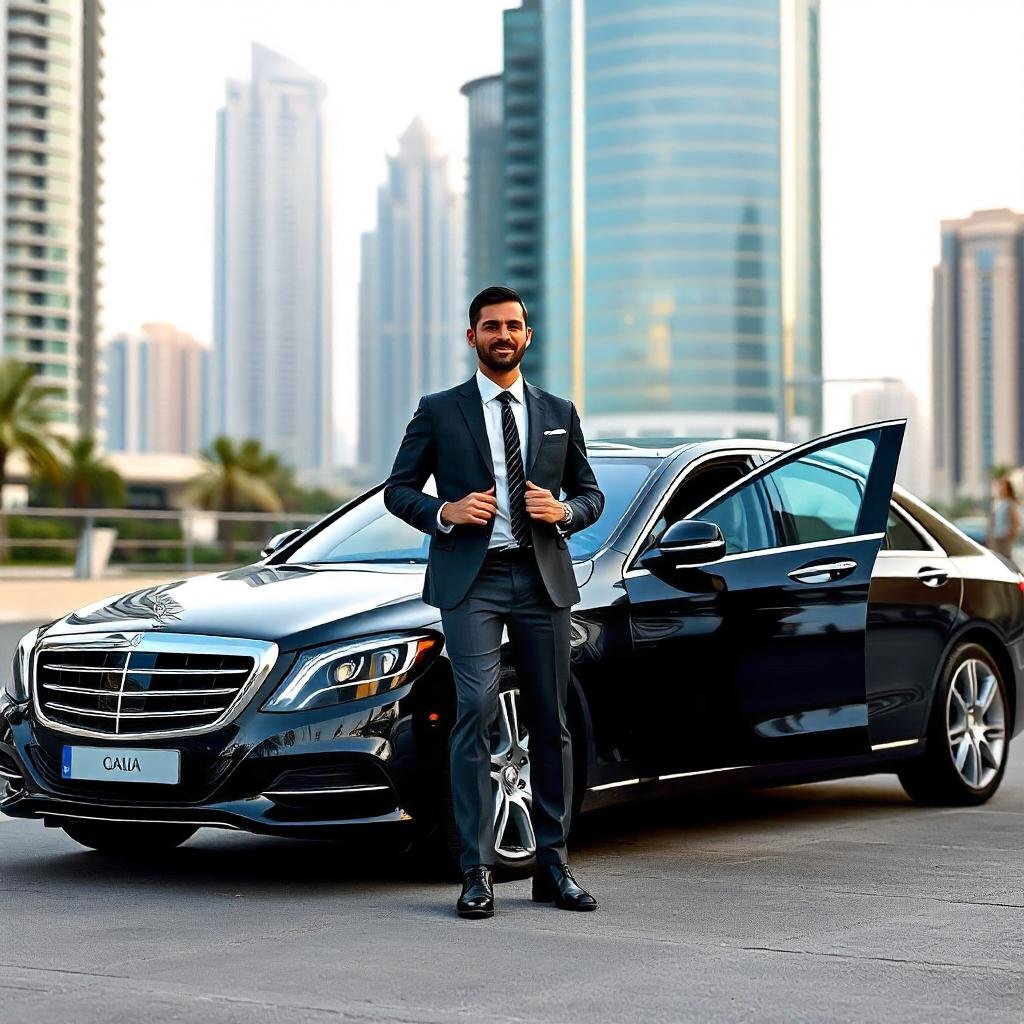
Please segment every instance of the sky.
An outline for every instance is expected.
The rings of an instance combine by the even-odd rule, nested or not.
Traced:
[[[513,0],[107,0],[103,334],[135,329],[145,321],[168,320],[206,342],[211,341],[215,116],[229,78],[249,78],[251,42],[258,41],[306,67],[325,82],[332,148],[335,375],[336,416],[341,433],[351,437],[354,416],[359,234],[374,226],[376,191],[399,135],[419,114],[451,158],[451,181],[460,188],[465,176],[466,102],[458,91],[465,81],[501,70],[501,9],[519,5]],[[932,267],[939,258],[939,221],[1002,205],[1024,211],[1024,0],[822,0],[822,142],[823,313],[825,377],[897,376],[904,379],[928,407]],[[826,385],[826,427],[848,423],[850,385]]]

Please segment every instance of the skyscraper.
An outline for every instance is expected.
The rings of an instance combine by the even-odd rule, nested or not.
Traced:
[[[407,423],[421,395],[446,388],[468,375],[464,324],[461,203],[450,187],[447,158],[440,154],[422,122],[416,118],[400,139],[398,154],[388,158],[388,180],[378,191],[377,230],[363,235],[360,292],[359,387],[359,460],[371,478],[380,479],[389,472]]]
[[[167,323],[144,324],[139,334],[119,334],[109,339],[104,347],[105,421],[107,448],[116,452],[196,454],[202,444],[202,406],[208,349],[188,334]]]
[[[989,494],[991,468],[1000,465],[1020,466],[1024,461],[1024,222],[1024,215],[1004,209],[978,211],[966,219],[941,222],[941,261],[934,271],[932,386],[933,390],[933,471],[935,497],[947,501],[960,496],[983,498]]]
[[[103,3],[99,0],[1,0],[0,19],[4,30],[5,96],[2,111],[5,146],[4,172],[5,200],[3,281],[5,308],[3,354],[31,365],[46,383],[59,390],[52,417],[65,434],[92,434],[96,428],[97,365],[96,344],[102,115],[100,110]]]
[[[901,450],[897,478],[898,483],[926,501],[930,496],[929,463],[926,454],[924,431],[925,427],[916,395],[901,381],[890,381],[883,384],[857,390],[851,397],[851,424],[857,425],[893,419],[906,418],[907,428]]]
[[[240,439],[254,436],[310,481],[327,481],[332,469],[332,420],[330,226],[326,132],[322,107],[326,87],[311,74],[273,51],[253,44],[251,82],[228,82],[226,105],[218,112],[216,187],[213,430]]]
[[[517,288],[527,307],[534,337],[521,366],[526,378],[543,385],[543,354],[547,342],[543,310],[544,296],[542,284],[543,228],[542,74],[543,70],[541,0],[523,0],[520,7],[503,12],[503,73],[467,83],[462,90],[469,100],[469,172],[467,178],[467,298],[487,285],[501,283]]]
[[[505,274],[505,225],[504,214],[505,168],[504,94],[502,75],[493,75],[468,82],[460,91],[467,97],[469,127],[466,202],[466,291],[468,299],[487,286],[503,282]]]
[[[785,418],[791,437],[808,436],[820,428],[821,355],[818,154],[818,0],[738,0],[723,6],[685,0],[544,0],[544,261],[547,387],[575,398],[592,434],[777,435]]]

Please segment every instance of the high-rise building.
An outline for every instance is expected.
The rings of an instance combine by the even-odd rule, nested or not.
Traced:
[[[255,437],[310,481],[327,481],[332,471],[332,417],[330,223],[326,133],[323,110],[326,87],[309,72],[269,49],[253,44],[251,82],[229,81],[225,106],[218,112],[216,178],[214,371],[212,431],[239,439]]]
[[[467,294],[469,298],[487,285],[501,283],[517,288],[526,304],[534,337],[521,365],[525,377],[543,386],[546,338],[542,265],[543,251],[543,89],[542,12],[540,0],[523,0],[520,7],[503,12],[503,73],[471,82],[462,88],[469,101],[469,169],[467,177]]]
[[[359,383],[359,461],[370,478],[379,480],[390,471],[407,423],[421,395],[443,389],[470,374],[466,367],[465,315],[463,309],[462,221],[460,200],[450,187],[447,157],[440,154],[422,122],[416,118],[400,139],[398,155],[388,157],[388,179],[378,192],[377,230],[363,235],[360,294]]]
[[[502,75],[493,75],[468,82],[461,91],[468,99],[469,125],[466,200],[466,293],[468,299],[487,286],[505,282],[505,230],[504,207],[505,179],[505,146],[503,88]]]
[[[859,425],[893,419],[907,419],[907,427],[901,451],[896,481],[914,494],[927,500],[930,496],[929,464],[926,455],[925,425],[921,416],[917,396],[901,381],[894,380],[858,390],[851,397],[851,425]]]
[[[744,0],[716,6],[700,0],[544,0],[544,316],[551,343],[544,348],[545,385],[576,400],[591,434],[768,435],[810,436],[821,428],[821,370],[818,49],[819,0]]]
[[[196,454],[202,443],[202,406],[208,350],[190,335],[166,323],[143,324],[140,333],[114,335],[104,345],[105,411],[106,447],[118,452]]]
[[[31,365],[46,384],[59,389],[52,416],[64,434],[92,435],[96,432],[97,389],[96,326],[98,311],[98,287],[102,120],[100,107],[104,4],[98,0],[0,0],[0,22],[4,30],[3,105],[5,212],[3,231],[4,355]]]
[[[525,377],[541,386],[546,386],[544,354],[549,343],[543,286],[543,26],[540,0],[522,0],[521,7],[503,11],[503,43],[504,47],[503,88],[505,142],[504,240],[505,248],[504,282],[517,289],[527,307],[534,338],[520,365]],[[562,339],[552,338],[550,344],[559,344]]]
[[[948,501],[959,496],[982,498],[988,496],[992,468],[1001,465],[1017,467],[1024,463],[1024,252],[1024,215],[1005,209],[979,211],[964,219],[941,222],[941,261],[934,271],[932,386],[933,390],[933,469],[935,498]]]

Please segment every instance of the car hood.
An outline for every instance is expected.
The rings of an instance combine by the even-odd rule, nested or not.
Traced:
[[[438,610],[422,601],[423,565],[362,563],[342,566],[254,565],[149,587],[112,597],[72,612],[46,628],[48,635],[121,630],[152,630],[275,641],[282,649],[384,629],[420,628],[440,622]],[[580,586],[590,577],[592,561],[574,565]]]

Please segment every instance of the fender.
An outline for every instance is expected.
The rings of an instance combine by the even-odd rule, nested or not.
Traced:
[[[1024,719],[1019,712],[1023,678],[1024,666],[1018,668],[1008,646],[1006,638],[997,625],[988,620],[969,619],[954,627],[939,659],[929,692],[925,718],[926,728],[931,719],[934,700],[942,673],[952,652],[959,644],[971,640],[979,643],[987,649],[1003,672],[1010,702],[1013,724],[1009,732],[1010,739],[1019,734],[1024,726]]]

